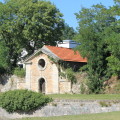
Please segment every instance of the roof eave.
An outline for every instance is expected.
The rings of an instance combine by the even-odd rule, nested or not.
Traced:
[[[30,60],[38,53],[41,51],[43,53],[49,56],[50,57],[51,57],[57,61],[62,59],[60,59],[60,58],[51,51],[45,46],[42,47],[42,48],[38,50],[30,56],[23,61],[23,63],[26,63]]]

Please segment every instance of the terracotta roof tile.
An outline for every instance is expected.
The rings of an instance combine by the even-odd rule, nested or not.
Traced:
[[[65,61],[69,61],[80,62],[87,62],[87,59],[82,57],[78,51],[75,52],[74,50],[67,48],[59,47],[51,46],[47,46],[46,44],[46,46],[50,51],[56,55],[61,59]]]

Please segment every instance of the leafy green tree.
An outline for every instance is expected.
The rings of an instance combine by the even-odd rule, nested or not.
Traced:
[[[106,33],[106,37],[105,41],[107,45],[107,49],[110,53],[110,56],[107,58],[108,62],[108,67],[111,74],[114,75],[120,76],[120,41],[119,37],[120,39],[120,33],[119,35],[120,28],[117,27],[120,27],[116,24],[115,28],[112,27],[106,30],[105,35]]]
[[[56,6],[52,4],[48,1],[40,0],[9,0],[2,4],[1,2],[0,7],[0,33],[1,39],[5,42],[5,46],[9,49],[8,54],[9,61],[11,64],[11,66],[15,67],[19,57],[22,49],[24,48],[31,54],[37,49],[41,47],[46,44],[49,45],[55,45],[56,43],[56,41],[60,41],[61,39],[62,31],[64,27],[64,22],[62,18],[63,15],[62,15],[56,7]],[[33,41],[34,45],[31,45],[31,41]]]
[[[65,39],[72,40],[73,40],[75,36],[77,33],[74,29],[74,28],[69,26],[69,25],[65,23],[62,37],[62,40],[67,40]]]
[[[111,24],[117,20],[111,15],[111,14],[109,10],[104,6],[100,4],[92,6],[90,9],[84,8],[82,8],[82,9],[76,16],[79,22],[79,33],[76,38],[76,39],[81,45],[77,48],[83,56],[83,57],[87,57],[88,61],[87,67],[87,71],[89,78],[88,86],[90,90],[90,93],[99,93],[101,90],[102,89],[104,80],[108,78],[107,73],[107,67],[108,61],[105,59],[110,56],[110,52],[107,49],[107,45],[105,41],[106,37],[105,33],[106,29],[113,25]]]
[[[111,24],[113,25],[111,26],[105,30],[105,34],[106,36],[105,41],[107,45],[107,49],[110,53],[111,55],[107,58],[108,62],[109,72],[110,70],[112,75],[118,75],[116,76],[120,77],[120,33],[119,35],[120,31],[120,11],[119,13],[120,9],[120,1],[118,0],[113,0],[115,1],[115,5],[114,6],[110,8],[110,11],[113,16],[116,16],[117,20]]]
[[[5,74],[9,68],[8,69],[8,65],[10,68],[9,62],[8,53],[9,49],[6,47],[4,42],[0,39],[0,75]]]

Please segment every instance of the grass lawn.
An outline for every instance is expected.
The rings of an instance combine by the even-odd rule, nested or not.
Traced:
[[[50,97],[54,99],[73,99],[86,100],[120,100],[120,94],[92,94],[88,95],[80,94],[54,94],[52,95],[47,95]]]
[[[64,116],[52,117],[45,117],[33,118],[29,118],[17,119],[20,120],[120,120],[120,111],[118,112],[114,112],[106,113],[92,114],[77,115],[68,116]]]

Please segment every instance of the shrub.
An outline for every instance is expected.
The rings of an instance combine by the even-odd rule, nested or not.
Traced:
[[[6,111],[11,112],[17,111],[26,112],[31,110],[35,110],[36,108],[41,107],[47,104],[47,103],[52,101],[52,99],[40,93],[35,92],[26,90],[12,90],[14,91],[3,92],[5,93],[0,94],[0,107],[4,108]]]
[[[114,93],[115,93],[119,94],[120,92],[120,81],[117,81],[119,82],[115,82],[117,83],[114,87]]]
[[[84,94],[85,92],[85,87],[83,83],[81,83],[80,90],[81,94]]]
[[[19,77],[25,77],[25,69],[21,68],[15,68],[14,72],[14,76],[15,75]]]
[[[108,102],[101,101],[98,103],[102,106],[100,107],[108,107],[112,105]]]
[[[77,83],[77,80],[75,76],[75,72],[70,68],[68,68],[64,71],[66,72],[61,72],[58,74],[62,77],[66,78],[71,81],[72,85],[73,83]]]
[[[71,68],[67,68],[69,69],[66,69],[66,73],[68,80],[70,80],[72,84],[77,82],[77,80],[74,74],[75,74],[73,70]]]
[[[66,74],[63,72],[59,72],[59,75],[64,78],[66,78]]]

